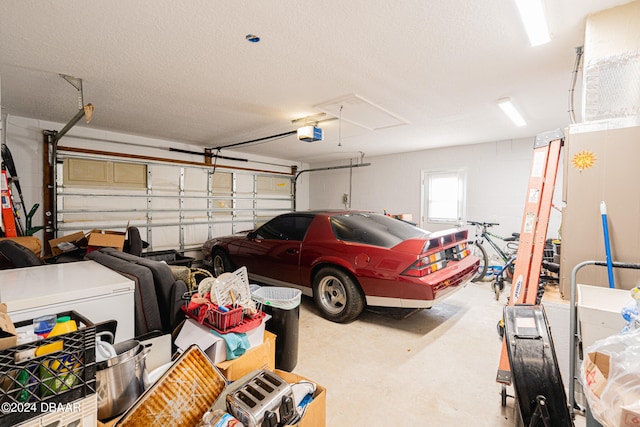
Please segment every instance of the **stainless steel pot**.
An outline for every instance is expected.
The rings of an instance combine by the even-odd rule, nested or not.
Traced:
[[[142,394],[148,385],[148,380],[145,359],[150,350],[139,344],[136,354],[131,355],[127,358],[116,357],[108,360],[107,362],[117,359],[114,363],[104,365],[102,370],[99,365],[96,374],[96,382],[98,406],[98,419],[105,420],[119,415],[126,411]]]
[[[142,344],[137,340],[133,339],[114,344],[113,346],[117,356],[107,360],[98,364],[97,369],[99,370],[120,363],[127,360],[136,355],[140,352],[142,348]]]

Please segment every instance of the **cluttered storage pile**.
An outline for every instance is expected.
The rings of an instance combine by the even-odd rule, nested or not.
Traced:
[[[0,340],[0,400],[3,405],[0,420],[1,425],[41,426],[56,422],[93,426],[129,426],[162,424],[166,426],[276,426],[295,425],[307,427],[325,426],[325,388],[291,371],[296,362],[289,353],[289,366],[278,366],[276,359],[278,335],[265,329],[265,323],[273,316],[280,316],[272,309],[279,304],[299,305],[300,295],[292,293],[288,301],[266,299],[260,287],[248,283],[246,269],[242,268],[236,272],[202,280],[195,289],[184,295],[185,320],[173,334],[149,335],[114,343],[116,321],[95,324],[77,312],[60,313],[56,316],[13,323],[6,312],[2,312],[2,331],[9,340]],[[297,332],[297,322],[287,325]]]

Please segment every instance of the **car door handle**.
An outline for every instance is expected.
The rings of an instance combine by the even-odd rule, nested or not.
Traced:
[[[286,252],[288,254],[298,254],[299,252],[299,250],[294,248],[289,248],[291,249],[287,249]]]

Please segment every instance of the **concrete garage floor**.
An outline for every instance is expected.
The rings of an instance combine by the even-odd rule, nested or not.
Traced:
[[[402,319],[397,310],[388,310],[383,314],[367,310],[355,322],[345,325],[329,322],[318,315],[311,298],[303,297],[300,310],[298,362],[294,372],[316,381],[327,389],[327,426],[455,426],[464,425],[501,427],[515,425],[513,409],[514,399],[508,398],[506,407],[501,407],[500,386],[495,380],[501,347],[495,324],[500,319],[508,291],[497,302],[487,283],[471,284],[430,310],[422,310]],[[580,414],[576,418],[576,426],[584,426],[584,418]],[[513,394],[512,388],[508,386],[508,393]]]

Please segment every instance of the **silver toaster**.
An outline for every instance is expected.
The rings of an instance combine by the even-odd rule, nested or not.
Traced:
[[[271,371],[262,370],[238,389],[226,396],[227,406],[230,413],[246,427],[277,427],[287,425],[297,414],[295,407],[293,392],[290,384]]]

